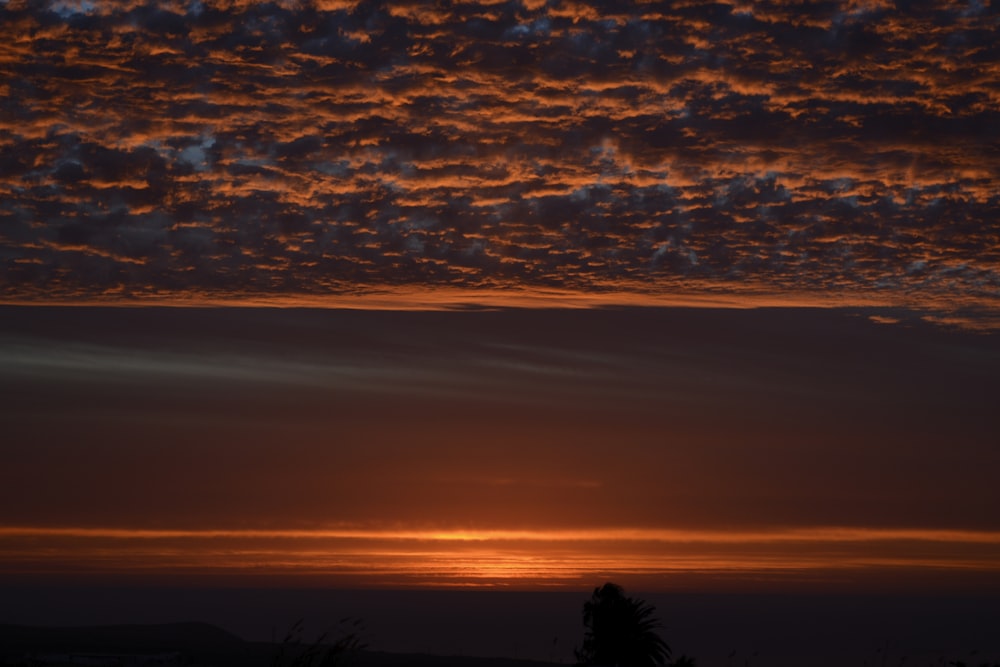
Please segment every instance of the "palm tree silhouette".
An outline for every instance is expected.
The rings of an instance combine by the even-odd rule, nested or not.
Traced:
[[[574,652],[580,665],[599,665],[609,667],[643,667],[666,664],[671,652],[669,647],[656,632],[659,622],[655,615],[655,608],[643,600],[626,597],[623,588],[610,582],[594,590],[591,598],[583,605],[583,620],[586,631],[582,647]]]

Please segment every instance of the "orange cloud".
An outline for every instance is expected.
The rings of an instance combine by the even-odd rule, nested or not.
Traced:
[[[807,578],[839,582],[872,576],[909,578],[920,572],[977,573],[987,581],[1000,581],[1000,532],[827,528],[778,531],[585,530],[513,531],[469,531],[346,529],[320,530],[131,530],[127,529],[2,527],[0,541],[4,545],[0,565],[7,574],[76,574],[150,577],[190,576],[294,578],[299,581],[346,582],[369,587],[398,586],[515,586],[523,588],[581,587],[596,579],[609,577],[626,582],[656,580],[672,588],[689,576],[700,583],[713,576],[747,583],[761,576],[797,586]]]

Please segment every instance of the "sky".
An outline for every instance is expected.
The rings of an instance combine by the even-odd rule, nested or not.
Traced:
[[[644,590],[985,591],[1000,592],[1000,487],[996,486],[1000,342],[995,334],[941,326],[908,311],[893,311],[901,321],[886,325],[882,309],[611,308],[571,309],[394,310],[10,306],[0,309],[0,386],[3,390],[4,460],[0,482],[0,581],[258,585],[402,588],[587,589],[607,578]]]
[[[442,2],[0,2],[0,477],[0,581],[276,584],[377,588],[588,589],[609,578],[649,590],[895,590],[1000,591],[1000,449],[1000,46],[997,9],[988,2]]]

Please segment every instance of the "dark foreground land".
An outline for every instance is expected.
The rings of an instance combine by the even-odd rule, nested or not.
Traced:
[[[25,657],[41,658],[70,650],[92,653],[86,664],[80,657],[75,664],[136,666],[153,664],[150,657],[159,655],[160,665],[294,667],[289,656],[275,663],[281,640],[297,619],[304,619],[303,639],[310,642],[327,629],[335,639],[354,632],[371,650],[352,655],[345,667],[434,667],[536,667],[571,664],[584,636],[580,610],[586,596],[576,592],[339,590],[333,589],[218,589],[93,586],[4,586],[0,581],[0,665],[26,665]],[[994,591],[977,594],[714,594],[671,592],[640,595],[655,606],[661,621],[661,633],[673,650],[673,657],[694,656],[698,667],[948,667],[955,661],[971,667],[1000,664],[1000,597]],[[113,662],[98,660],[100,653],[138,656]],[[198,618],[205,623],[172,623],[183,618]]]
[[[360,649],[328,654],[331,644],[256,642],[246,641],[212,624],[191,622],[147,625],[118,625],[83,627],[43,627],[0,625],[0,667],[65,667],[85,665],[91,667],[501,667],[554,667],[557,663],[523,659],[374,651]],[[889,659],[878,652],[861,661],[812,659],[802,663],[802,667],[818,664],[857,665],[906,665],[913,667],[1000,667],[1000,663],[988,659],[976,650],[969,655],[951,661],[942,657],[931,660]],[[757,656],[736,658],[732,655],[723,662],[709,660],[704,667],[715,664],[731,666],[766,666],[770,662]],[[305,660],[310,649],[318,653],[312,660]],[[334,658],[323,662],[323,656]]]
[[[295,643],[248,642],[215,626],[204,623],[177,623],[152,625],[127,625],[55,628],[0,625],[0,665],[60,667],[71,665],[86,665],[94,667],[167,667],[183,665],[189,667],[306,667],[299,657],[314,646],[308,643]],[[551,663],[503,658],[486,658],[463,656],[440,656],[357,650],[339,655],[335,664],[357,667],[542,667]],[[325,647],[315,646],[318,652],[323,653]]]

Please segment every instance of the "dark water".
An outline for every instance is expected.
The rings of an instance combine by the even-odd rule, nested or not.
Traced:
[[[479,591],[364,591],[261,589],[216,589],[7,585],[0,589],[0,623],[63,625],[172,622],[189,620],[210,622],[250,640],[280,639],[296,618],[306,619],[306,640],[333,626],[345,615],[364,620],[363,637],[371,649],[398,652],[519,657],[569,663],[582,635],[580,609],[588,594]],[[1000,599],[996,596],[890,595],[636,594],[655,604],[664,625],[663,633],[677,655],[684,653],[697,657],[700,667],[760,666],[906,666],[943,665],[956,658],[973,665],[1000,660]]]

